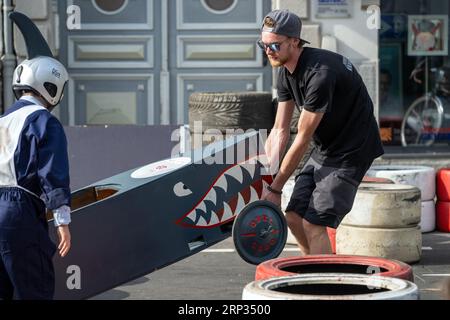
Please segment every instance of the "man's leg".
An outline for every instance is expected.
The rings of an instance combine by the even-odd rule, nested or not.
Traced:
[[[312,224],[307,221],[303,218],[303,229],[306,236],[307,241],[309,245],[309,254],[313,255],[316,254],[332,254],[332,250],[330,241],[328,235],[327,231],[327,227]]]
[[[2,248],[0,248],[0,300],[12,300],[14,291],[12,284],[9,278],[8,273],[3,262],[2,255]]]
[[[296,213],[291,211],[286,213],[286,220],[289,228],[292,233],[296,239],[299,247],[303,255],[309,255],[310,253],[310,249],[305,233],[303,226],[303,219]]]
[[[45,241],[36,242],[28,240],[23,240],[23,245],[5,256],[5,265],[9,268],[11,281],[14,287],[14,299],[23,300],[49,300],[53,299],[55,282],[51,250],[42,244]]]
[[[305,255],[310,255],[310,248],[303,225],[303,218],[302,216],[308,209],[311,197],[316,185],[314,181],[314,168],[311,164],[311,159],[306,162],[301,173],[297,176],[293,192],[289,203],[286,208],[286,220],[290,230],[296,239],[301,252]]]
[[[9,202],[8,195],[0,188],[0,300],[12,300],[14,291],[9,275],[9,271],[5,263],[5,256],[10,250],[8,243],[8,231],[10,231],[10,226],[9,221],[11,220],[9,210],[7,210]]]
[[[8,212],[8,216],[12,218],[0,225],[5,231],[0,234],[2,250],[2,262],[6,271],[7,271],[10,282],[14,289],[13,299],[24,300],[48,300],[53,298],[54,286],[54,274],[52,258],[54,251],[54,245],[51,241],[46,230],[47,222],[39,218],[40,215],[36,212],[36,207],[32,199],[24,192],[20,190],[10,190],[10,198],[16,199],[15,201],[1,202],[2,206],[6,207]],[[13,220],[13,224],[8,222]]]

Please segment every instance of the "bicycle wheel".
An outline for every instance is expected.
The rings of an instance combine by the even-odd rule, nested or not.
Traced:
[[[440,130],[443,120],[443,106],[442,102],[438,97],[430,95],[426,95],[414,101],[412,105],[407,110],[403,119],[401,129],[401,138],[403,146],[413,146],[417,145],[424,146],[429,146],[433,144]]]

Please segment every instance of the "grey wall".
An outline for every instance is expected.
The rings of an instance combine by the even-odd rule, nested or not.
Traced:
[[[176,141],[171,141],[172,132],[179,128],[175,126],[77,126],[77,127],[64,127],[68,141],[71,181],[71,187],[73,191],[98,181],[112,176],[119,173],[164,159],[170,158],[172,149],[179,143]]]

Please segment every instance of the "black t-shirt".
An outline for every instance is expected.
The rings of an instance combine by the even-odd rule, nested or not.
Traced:
[[[325,114],[314,135],[315,150],[312,154],[313,159],[324,165],[337,166],[352,166],[359,163],[371,161],[384,153],[380,137],[379,130],[374,114],[373,104],[363,80],[356,69],[348,59],[338,54],[325,50],[305,47],[293,75],[284,66],[280,70],[278,81],[278,101],[283,102],[293,100],[298,108],[303,108],[311,112]]]

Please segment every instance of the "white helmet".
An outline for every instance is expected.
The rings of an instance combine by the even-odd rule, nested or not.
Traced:
[[[17,99],[20,99],[21,91],[26,90],[30,90],[39,95],[52,106],[59,104],[63,96],[64,89],[68,79],[68,73],[64,66],[60,62],[53,58],[46,56],[39,56],[30,60],[26,60],[15,69],[12,86]]]
[[[66,83],[68,80],[68,73],[64,66],[54,58],[48,44],[35,24],[25,15],[19,12],[14,11],[9,13],[9,17],[18,27],[24,38],[28,54],[28,58],[15,69],[12,86],[17,99],[20,98],[21,91],[25,90],[29,90],[40,96],[53,107],[61,101]]]

